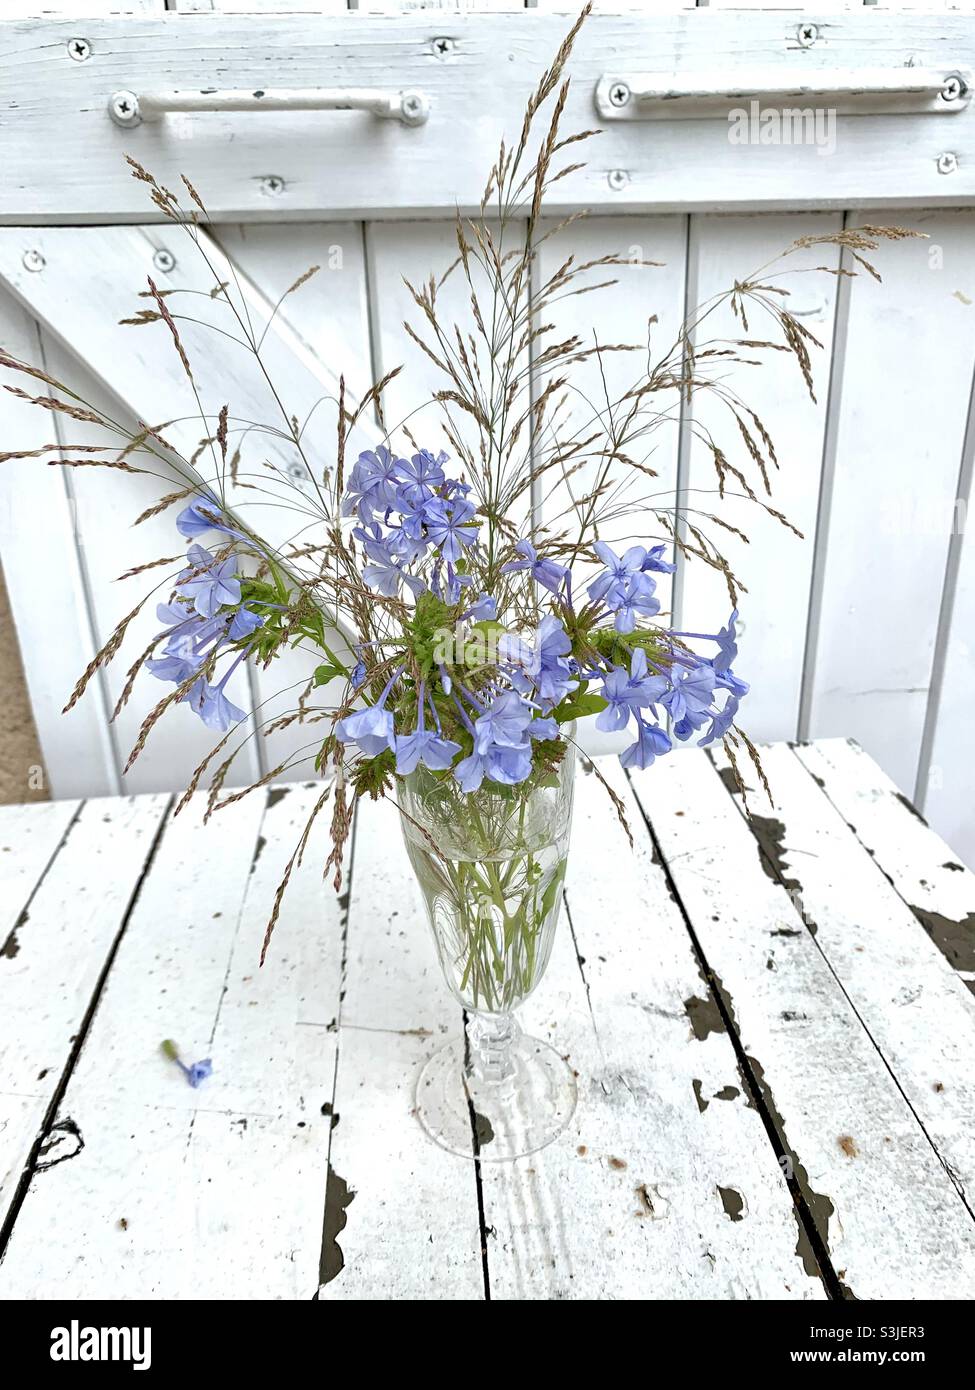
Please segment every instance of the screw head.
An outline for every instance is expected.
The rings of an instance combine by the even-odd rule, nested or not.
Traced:
[[[626,187],[629,181],[629,174],[624,170],[616,169],[610,171],[608,175],[608,186],[614,191],[619,191]]]
[[[123,90],[113,94],[109,102],[109,113],[114,122],[124,128],[132,128],[141,123],[141,115],[138,98],[133,92]]]
[[[68,56],[73,60],[79,62],[86,61],[91,55],[91,49],[90,44],[85,38],[71,38],[66,45]]]
[[[23,254],[22,262],[25,268],[31,272],[38,272],[44,269],[46,263],[45,259],[41,253],[35,249],[29,249]]]
[[[625,82],[614,82],[609,91],[609,97],[611,104],[617,107],[623,107],[629,102],[631,95],[630,89]]]
[[[947,102],[957,101],[965,95],[967,90],[965,83],[958,75],[952,74],[945,81],[940,94],[943,100]]]
[[[260,186],[261,192],[267,196],[278,196],[283,193],[286,187],[285,181],[282,177],[275,175],[269,175],[261,179]]]
[[[809,47],[816,43],[820,36],[819,26],[813,23],[804,22],[797,26],[796,34],[799,44],[804,47]]]
[[[431,50],[437,58],[443,59],[449,56],[453,51],[455,47],[454,42],[451,38],[444,36],[438,36],[433,39],[431,43]]]
[[[403,119],[408,125],[417,125],[422,124],[426,121],[428,114],[428,105],[426,97],[421,92],[411,91],[401,92],[400,107]]]
[[[956,155],[952,152],[944,152],[938,158],[936,164],[939,174],[948,175],[954,173],[958,167],[958,160]]]
[[[174,255],[166,248],[160,248],[154,253],[153,260],[154,267],[158,270],[164,273],[169,273],[176,267],[176,260]]]

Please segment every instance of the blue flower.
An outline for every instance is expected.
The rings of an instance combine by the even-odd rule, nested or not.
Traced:
[[[479,598],[466,612],[461,615],[464,620],[484,621],[497,619],[497,605],[496,600],[485,592],[482,592]]]
[[[387,546],[383,543],[372,541],[366,541],[364,547],[366,556],[372,563],[363,566],[362,577],[367,585],[387,597],[398,597],[404,582],[415,595],[421,592],[426,588],[422,580],[405,572],[398,562],[390,555]]]
[[[568,657],[571,652],[571,641],[562,624],[554,615],[546,615],[539,624],[536,652],[538,667],[536,687],[539,696],[544,701],[556,704],[577,685],[572,664]]]
[[[439,731],[425,729],[424,707],[425,701],[424,685],[421,681],[418,698],[418,724],[412,735],[395,736],[396,770],[399,775],[407,775],[415,770],[417,764],[421,762],[431,770],[443,770],[451,766],[455,757],[461,750],[460,744],[442,737]]]
[[[367,757],[375,756],[388,748],[394,748],[394,721],[392,713],[385,709],[385,703],[392,687],[402,673],[401,666],[391,677],[377,702],[338,721],[335,731],[337,739],[343,743],[356,743]]]
[[[614,626],[617,632],[624,634],[633,633],[638,615],[653,616],[660,611],[660,601],[654,596],[655,582],[645,573],[639,572],[631,576],[623,585],[610,587],[605,597],[606,604],[615,614]]]
[[[638,735],[637,740],[620,754],[620,763],[625,767],[633,767],[645,769],[652,765],[656,757],[671,751],[671,740],[665,731],[658,726],[650,723],[637,716]]]
[[[181,1069],[190,1085],[194,1088],[198,1088],[201,1083],[212,1074],[212,1062],[209,1058],[196,1062],[189,1066],[183,1063],[175,1043],[170,1039],[165,1039],[160,1046],[164,1055]]]
[[[210,1058],[193,1063],[189,1068],[184,1068],[190,1086],[197,1089],[201,1083],[212,1074],[212,1063]]]
[[[264,624],[264,618],[254,613],[245,607],[241,607],[234,614],[228,630],[228,635],[231,641],[238,641],[250,635],[260,626]]]
[[[703,747],[707,746],[718,739],[722,739],[730,729],[737,714],[739,706],[739,699],[734,695],[729,693],[722,710],[714,714],[709,728],[704,737],[699,740],[699,746]]]
[[[213,530],[240,539],[246,539],[240,531],[228,525],[222,520],[223,510],[219,502],[210,495],[203,494],[195,497],[189,505],[180,512],[176,519],[176,527],[185,538],[192,538]]]
[[[665,544],[658,544],[647,551],[646,556],[641,565],[641,571],[654,571],[664,573],[673,573],[676,569],[676,564],[661,559],[666,548]]]
[[[622,557],[618,557],[609,545],[598,540],[593,547],[596,554],[603,562],[607,569],[589,584],[587,591],[592,602],[604,600],[611,590],[615,589],[622,593],[624,587],[632,577],[640,573],[647,556],[645,548],[638,545],[628,548]],[[607,606],[614,609],[618,604],[607,599]]]
[[[150,658],[145,661],[145,668],[155,677],[162,680],[180,684],[189,678],[198,669],[202,659],[196,661],[173,655],[165,655],[158,658]]]
[[[716,672],[722,673],[728,671],[738,654],[736,635],[736,622],[739,617],[737,607],[732,612],[726,627],[721,629],[715,638],[719,647],[719,652],[712,660],[712,664]]]
[[[596,727],[603,732],[616,732],[626,727],[632,715],[638,715],[638,711],[659,701],[668,687],[667,677],[648,675],[646,652],[639,646],[632,654],[630,672],[620,666],[615,666],[604,676],[601,694],[608,702],[608,706],[597,716]]]
[[[529,570],[533,578],[556,596],[569,571],[553,561],[539,556],[529,540],[521,540],[515,544],[515,551],[524,558],[509,562],[500,569],[501,574]]]
[[[468,793],[477,790],[485,777],[500,784],[513,785],[525,780],[532,772],[530,745],[520,748],[491,745],[483,755],[476,751],[456,765],[454,774],[463,792]]]
[[[397,491],[400,482],[399,470],[402,460],[397,459],[386,446],[378,446],[376,451],[363,451],[351,471],[342,505],[343,515],[357,514],[363,522],[371,521],[376,510],[385,513],[397,506]]]
[[[480,754],[486,754],[493,744],[513,748],[523,748],[528,746],[527,730],[534,717],[534,710],[516,691],[506,691],[496,697],[475,722],[475,750]]]
[[[400,460],[398,466],[398,474],[402,481],[397,491],[397,500],[401,511],[411,510],[429,500],[445,482],[443,464],[448,461],[448,456],[442,451],[436,460],[430,451],[420,450],[410,461]]]
[[[704,663],[690,668],[683,667],[672,670],[670,688],[660,701],[668,711],[675,724],[675,733],[682,724],[692,733],[694,727],[699,727],[710,711],[715,685],[715,673],[710,664]],[[689,721],[693,727],[688,727],[685,721]],[[688,734],[678,734],[679,738]]]
[[[211,617],[224,605],[239,605],[241,598],[240,582],[236,577],[236,557],[231,555],[218,563],[210,552],[198,545],[192,545],[186,555],[191,564],[178,575],[178,590],[180,594],[190,599],[197,613],[204,617]]]
[[[450,563],[456,563],[465,547],[471,546],[477,539],[477,527],[468,524],[475,515],[475,507],[461,497],[449,502],[436,501],[428,510],[425,522],[428,540],[435,546],[439,548],[443,559]]]

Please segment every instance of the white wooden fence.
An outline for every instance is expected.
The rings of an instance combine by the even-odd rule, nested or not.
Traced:
[[[771,429],[782,464],[775,499],[808,539],[747,520],[753,543],[729,551],[746,584],[741,669],[752,682],[746,726],[760,740],[849,735],[858,738],[963,856],[975,863],[975,542],[964,533],[975,446],[975,115],[879,105],[837,120],[835,153],[808,147],[729,145],[727,119],[607,120],[585,171],[564,181],[558,210],[588,205],[597,215],[574,226],[551,255],[622,252],[632,260],[598,310],[618,341],[642,341],[650,312],[666,342],[687,310],[766,261],[793,238],[871,221],[910,224],[929,239],[892,244],[879,254],[885,283],[820,275],[799,276],[790,306],[826,346],[816,366],[817,404],[805,397],[793,362],[774,363],[740,388]],[[143,188],[128,179],[121,152],[132,152],[168,184],[186,171],[212,208],[214,241],[239,271],[259,312],[311,263],[323,271],[285,305],[271,349],[299,399],[315,399],[343,371],[355,390],[401,361],[407,369],[389,391],[388,416],[403,415],[433,384],[433,368],[401,331],[410,304],[401,278],[422,279],[451,256],[451,207],[475,202],[501,130],[516,130],[525,96],[566,29],[565,17],[548,13],[351,15],[339,4],[309,6],[316,15],[234,16],[225,0],[179,0],[176,9],[225,13],[164,16],[162,0],[60,2],[71,18],[0,23],[0,345],[73,382],[129,419],[189,415],[179,371],[155,331],[118,328],[150,271],[165,286],[188,285],[199,272],[174,229],[149,218]],[[170,515],[127,529],[155,489],[81,469],[68,477],[24,461],[0,471],[0,547],[48,773],[56,796],[119,791],[120,767],[140,721],[138,696],[113,727],[106,719],[123,677],[110,673],[67,719],[59,712],[76,676],[134,600],[114,578],[133,563],[178,549]],[[593,108],[598,83],[624,74],[728,72],[730,87],[776,64],[805,81],[840,71],[959,73],[975,67],[975,16],[829,6],[813,11],[666,11],[656,4],[624,16],[598,10],[579,43],[567,129],[600,123]],[[112,94],[178,88],[316,88],[324,84],[423,90],[432,114],[421,129],[359,115],[181,114],[123,131],[106,114]],[[124,785],[136,791],[178,787],[210,741],[189,711],[180,711],[155,733]],[[687,418],[657,449],[660,490],[675,502],[712,483]],[[694,565],[676,574],[672,600],[679,625],[705,631],[728,617],[725,586]],[[0,447],[45,443],[50,423],[11,396],[0,402]],[[246,382],[203,354],[214,409]],[[559,325],[589,336],[595,299],[568,300]],[[232,692],[238,701],[266,699],[277,680]],[[278,749],[255,749],[249,771],[277,763]],[[247,9],[301,10],[301,4],[252,0]],[[3,15],[34,13],[30,0],[7,1]],[[131,638],[133,656],[146,642],[151,618]],[[840,265],[829,247],[807,263]]]

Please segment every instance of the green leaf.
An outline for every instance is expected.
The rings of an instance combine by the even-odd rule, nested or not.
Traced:
[[[343,669],[334,664],[328,663],[317,667],[314,673],[314,686],[319,687],[326,684],[337,677],[344,675]]]
[[[607,708],[608,703],[604,697],[595,693],[582,692],[571,698],[568,703],[564,702],[552,712],[554,717],[559,724],[600,712]]]

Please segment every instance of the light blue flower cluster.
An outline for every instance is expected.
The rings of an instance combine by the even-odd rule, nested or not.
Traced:
[[[474,505],[467,500],[470,489],[466,483],[445,477],[444,466],[449,456],[422,450],[407,461],[383,446],[361,453],[352,470],[343,502],[343,515],[356,515],[360,524],[352,533],[361,544],[367,561],[361,573],[365,584],[387,597],[397,597],[405,584],[415,595],[428,588],[449,604],[458,602],[462,588],[473,582],[470,576],[458,570],[458,563],[477,538]],[[432,555],[433,563],[429,586],[407,570]]]
[[[174,601],[157,605],[157,617],[164,627],[156,636],[154,650],[162,643],[162,655],[148,658],[145,667],[155,677],[181,686],[223,649],[236,648],[262,624],[263,619],[243,605],[236,555],[232,554],[219,558],[196,542],[187,549],[188,565],[178,574]],[[246,647],[239,651],[216,684],[201,674],[180,697],[209,728],[222,732],[245,717],[245,712],[233,704],[224,692],[230,677],[247,654]],[[211,530],[244,541],[243,534],[223,523],[218,502],[201,495],[179,514],[176,527],[189,539]]]

